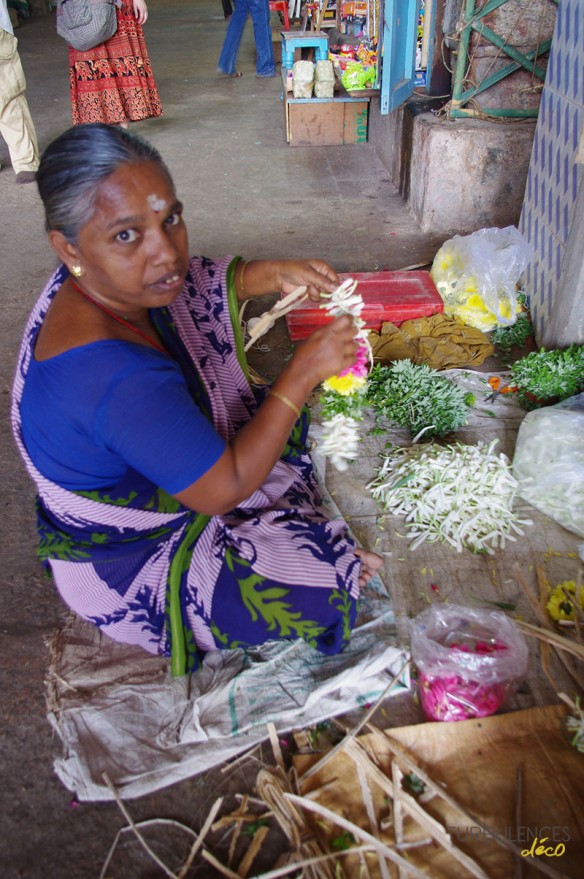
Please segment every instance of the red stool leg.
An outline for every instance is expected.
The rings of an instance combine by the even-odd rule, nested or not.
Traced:
[[[288,4],[287,0],[269,0],[269,7],[271,11],[281,12],[283,16],[284,22],[284,30],[289,32],[290,28],[289,13]]]

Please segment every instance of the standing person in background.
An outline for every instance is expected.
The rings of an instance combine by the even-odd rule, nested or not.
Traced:
[[[252,18],[257,55],[256,71],[257,77],[272,77],[276,75],[276,70],[270,23],[270,13],[268,0],[237,0],[234,11],[230,18],[225,38],[218,63],[218,72],[229,76],[238,77],[242,75],[236,68],[236,64],[240,45],[248,15]]]
[[[69,67],[73,125],[95,122],[127,126],[129,121],[137,121],[162,115],[162,107],[154,79],[142,28],[148,17],[148,10],[145,0],[121,0],[116,10],[118,24],[116,33],[107,41],[85,52],[69,47]]]
[[[34,182],[39,164],[39,152],[36,134],[25,94],[26,82],[17,47],[18,42],[14,35],[12,25],[5,0],[0,0],[0,132],[7,144],[16,180],[18,184]]]
[[[232,16],[233,8],[231,0],[221,0],[225,20],[227,20]]]

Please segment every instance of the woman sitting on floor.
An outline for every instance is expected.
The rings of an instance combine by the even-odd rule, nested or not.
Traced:
[[[175,675],[195,668],[201,655],[212,649],[256,645],[270,639],[301,637],[321,652],[336,653],[346,645],[355,617],[359,589],[382,563],[377,555],[356,548],[342,520],[329,521],[323,511],[305,442],[308,425],[307,396],[321,381],[352,364],[355,357],[354,326],[348,317],[338,318],[299,346],[268,393],[250,387],[238,320],[238,301],[306,285],[313,300],[339,283],[336,274],[325,262],[189,258],[186,227],[170,174],[155,148],[121,128],[97,124],[74,127],[55,140],[44,153],[37,177],[51,243],[62,263],[47,284],[29,320],[19,358],[13,401],[13,420],[18,447],[38,490],[39,552],[69,607],[114,639],[171,657]]]

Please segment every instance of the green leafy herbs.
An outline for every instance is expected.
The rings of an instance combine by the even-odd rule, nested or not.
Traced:
[[[402,786],[405,791],[417,797],[418,796],[425,792],[426,786],[424,782],[413,772],[408,774],[404,774],[402,781]]]
[[[556,349],[548,351],[542,348],[539,352],[533,352],[512,364],[510,384],[516,387],[519,401],[524,408],[529,410],[566,399],[584,390],[584,345],[574,344],[565,349]]]
[[[388,366],[376,365],[369,375],[367,398],[378,414],[398,426],[408,428],[414,436],[423,431],[425,438],[444,436],[466,423],[469,405],[473,405],[475,399],[454,383],[426,364],[417,365],[407,360],[400,360]]]
[[[348,849],[356,843],[355,837],[349,831],[343,831],[340,835],[331,839],[331,849],[338,851],[343,851]]]
[[[350,394],[344,395],[331,390],[323,390],[321,394],[320,401],[322,405],[322,414],[323,420],[327,420],[339,414],[359,420],[362,418],[362,409],[365,402],[365,389],[360,389]]]
[[[515,323],[511,326],[498,326],[491,334],[491,342],[502,351],[508,352],[514,347],[523,348],[529,338],[533,337],[533,327],[529,315],[525,312],[520,312]]]
[[[318,748],[321,736],[326,735],[329,728],[329,722],[322,722],[313,727],[308,729],[307,733],[310,746],[314,751]]]
[[[584,710],[580,704],[580,697],[577,696],[572,706],[575,716],[568,716],[566,719],[566,727],[571,736],[571,743],[579,752],[584,753]]]

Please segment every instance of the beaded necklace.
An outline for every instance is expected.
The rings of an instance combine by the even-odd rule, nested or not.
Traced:
[[[92,297],[84,291],[70,277],[70,281],[73,288],[86,299],[98,307],[115,320],[133,332],[140,336],[150,344],[167,356],[170,356],[164,348],[149,336],[124,318],[117,314],[112,310]]]

